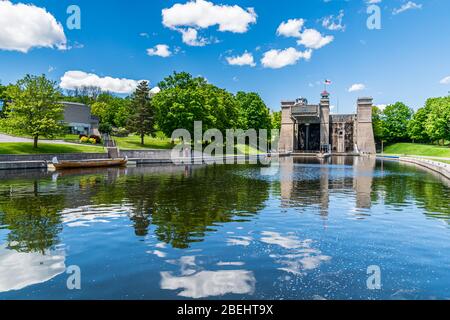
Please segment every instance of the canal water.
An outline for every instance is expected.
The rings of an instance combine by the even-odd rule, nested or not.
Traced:
[[[155,166],[117,169],[101,169],[50,173],[37,171],[0,173],[0,299],[356,299],[450,299],[450,184],[439,176],[419,168],[390,161],[381,162],[374,159],[335,157],[322,164],[318,160],[280,159],[279,165],[264,167],[255,165],[179,166]]]

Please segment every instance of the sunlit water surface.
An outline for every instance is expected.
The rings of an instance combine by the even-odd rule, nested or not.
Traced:
[[[287,158],[280,160],[280,166],[262,167],[254,165],[181,167],[165,166],[75,171],[56,173],[37,172],[0,172],[0,299],[181,299],[185,298],[240,299],[450,299],[450,184],[438,175],[413,167],[393,162],[382,162],[367,158],[334,158],[325,163]],[[81,270],[81,290],[69,290],[67,285],[72,265]],[[378,266],[381,272],[381,290],[370,290],[369,266]]]

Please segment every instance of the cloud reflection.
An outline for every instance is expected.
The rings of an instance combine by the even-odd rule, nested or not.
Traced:
[[[311,239],[301,240],[296,235],[288,235],[284,236],[277,232],[263,231],[262,234],[261,242],[268,244],[275,245],[288,250],[290,252],[283,254],[274,253],[269,256],[274,258],[278,264],[283,265],[277,269],[297,275],[303,275],[307,271],[318,268],[322,262],[328,261],[332,258],[329,256],[323,255],[321,251],[311,247],[313,242]]]
[[[183,289],[178,294],[178,296],[193,298],[204,298],[212,296],[221,296],[227,294],[250,294],[254,292],[255,288],[256,280],[252,271],[242,270],[224,270],[212,271],[204,270],[198,271],[198,267],[195,261],[196,256],[185,256],[180,258],[179,262],[181,269],[181,275],[177,276],[170,272],[161,272],[161,281],[160,283],[161,289],[172,290]]]
[[[5,292],[22,289],[31,285],[43,283],[51,279],[64,272],[65,272],[65,252],[61,249],[53,251],[48,250],[43,254],[38,252],[24,253],[6,249],[5,246],[0,246],[0,292]]]

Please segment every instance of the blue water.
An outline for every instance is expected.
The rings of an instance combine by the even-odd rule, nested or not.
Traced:
[[[326,163],[287,158],[270,168],[253,165],[179,167],[163,166],[75,171],[58,173],[34,172],[0,173],[0,299],[381,299],[450,299],[450,183],[436,174],[392,161],[378,161],[366,158],[334,158]],[[70,290],[67,285],[71,265],[79,267],[81,289]],[[368,266],[378,266],[380,289],[368,288]]]

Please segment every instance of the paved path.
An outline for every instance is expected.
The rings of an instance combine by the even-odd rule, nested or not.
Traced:
[[[0,143],[11,142],[33,142],[33,139],[20,137],[12,136],[0,133]],[[47,140],[39,139],[39,142],[42,143],[57,144],[61,144],[74,145],[74,143],[68,142],[61,140]],[[93,145],[86,144],[82,146],[95,146]]]

